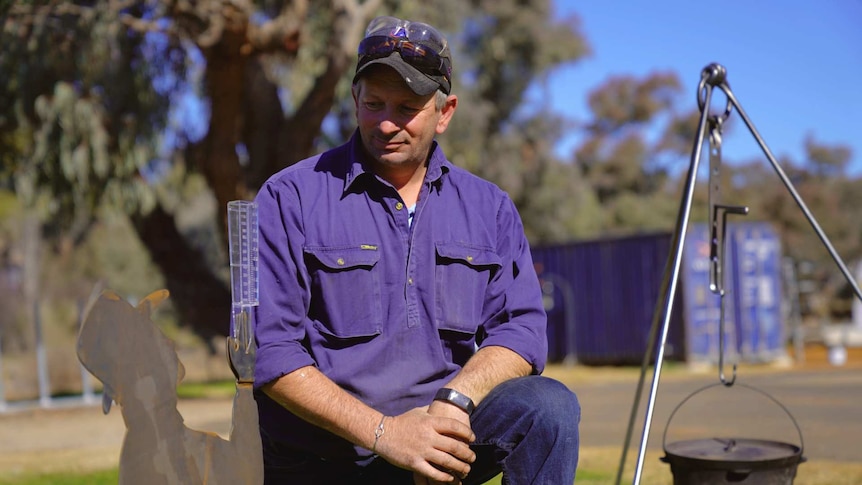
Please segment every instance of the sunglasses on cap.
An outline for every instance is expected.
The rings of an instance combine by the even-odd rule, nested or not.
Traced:
[[[358,52],[360,59],[360,64],[379,58],[387,57],[394,52],[399,52],[403,60],[421,72],[432,75],[442,75],[448,80],[451,75],[451,65],[448,61],[448,44],[442,34],[433,27],[425,23],[405,21],[394,17],[386,16],[377,18],[371,21],[366,30],[364,39],[359,44]]]

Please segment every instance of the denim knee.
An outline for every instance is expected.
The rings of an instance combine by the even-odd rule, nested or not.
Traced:
[[[553,420],[560,418],[570,422],[574,416],[576,423],[580,418],[580,405],[576,394],[559,381],[542,376],[528,376],[509,381],[500,385],[496,390],[505,395],[512,405],[516,406],[527,412],[531,410]]]
[[[581,409],[576,394],[558,381],[541,376],[528,376],[510,380],[498,385],[480,405],[495,409],[493,414],[501,418],[505,416],[515,420],[529,419],[533,426],[539,426],[555,434],[559,432],[571,432],[576,436],[581,414]]]
[[[477,436],[476,443],[491,448],[479,457],[485,465],[490,460],[503,471],[509,483],[572,483],[579,458],[579,425],[581,409],[576,395],[559,381],[539,376],[528,376],[507,381],[496,387],[479,405],[471,418],[471,424]]]

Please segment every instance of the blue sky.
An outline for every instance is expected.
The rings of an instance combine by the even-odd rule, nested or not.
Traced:
[[[696,107],[697,84],[703,67],[717,61],[727,69],[730,88],[774,155],[788,155],[799,161],[803,160],[805,135],[812,135],[817,142],[848,145],[854,152],[848,172],[855,177],[862,174],[862,0],[705,1],[659,0],[648,2],[554,0],[558,16],[576,15],[580,18],[582,31],[592,47],[592,55],[570,66],[561,68],[551,76],[548,86],[552,104],[561,114],[578,119],[586,118],[586,94],[612,75],[630,74],[640,77],[655,71],[675,71],[684,85],[679,110],[687,110]],[[740,161],[762,156],[761,150],[743,124],[739,124],[724,137],[723,154],[726,159]],[[713,108],[723,109],[726,97],[718,90],[714,90]],[[560,148],[567,154],[572,145],[571,141]]]

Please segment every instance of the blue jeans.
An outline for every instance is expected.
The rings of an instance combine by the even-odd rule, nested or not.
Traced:
[[[477,459],[463,485],[475,485],[486,482],[503,471],[503,484],[516,485],[563,485],[573,483],[578,460],[580,408],[576,395],[559,382],[540,376],[528,376],[507,381],[496,387],[477,407],[471,417],[471,426],[477,438],[471,447],[477,453]],[[332,463],[307,454],[292,452],[286,453],[263,435],[263,449],[265,469],[265,484],[310,485],[366,484],[371,485],[412,485],[412,472],[398,468],[378,457],[364,464],[348,463]]]

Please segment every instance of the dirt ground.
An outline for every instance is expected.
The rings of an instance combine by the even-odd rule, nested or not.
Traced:
[[[35,406],[10,408],[0,414],[0,471],[6,477],[37,472],[76,471],[105,469],[117,466],[125,428],[119,408],[114,408],[108,415],[104,415],[98,402],[86,403],[77,398],[58,402],[49,408]],[[616,369],[552,366],[546,373],[565,382],[578,382],[578,393],[587,396],[602,396],[602,386],[610,382],[632,382],[637,380],[637,369]],[[215,432],[225,437],[229,430],[232,401],[227,398],[214,399],[181,400],[179,410],[190,428]],[[862,349],[850,349],[845,366],[833,367],[827,362],[825,348],[806,349],[805,364],[800,366],[790,365],[772,368],[740,369],[744,373],[774,373],[785,375],[799,371],[837,369],[859,375],[862,368]],[[692,373],[683,369],[675,369],[662,376],[663,381],[671,382],[675,379],[692,379]],[[594,432],[582,423],[582,443],[590,443]],[[582,406],[601,407],[600,401],[583,401]],[[601,444],[612,449],[616,441]]]
[[[77,471],[107,469],[117,466],[125,428],[119,408],[115,406],[108,415],[104,415],[99,404],[88,405],[80,402],[59,403],[53,408],[35,408],[23,410],[14,410],[0,415],[0,470],[6,476],[37,472]],[[188,427],[200,430],[213,431],[225,437],[229,433],[232,399],[182,400],[178,407]]]

